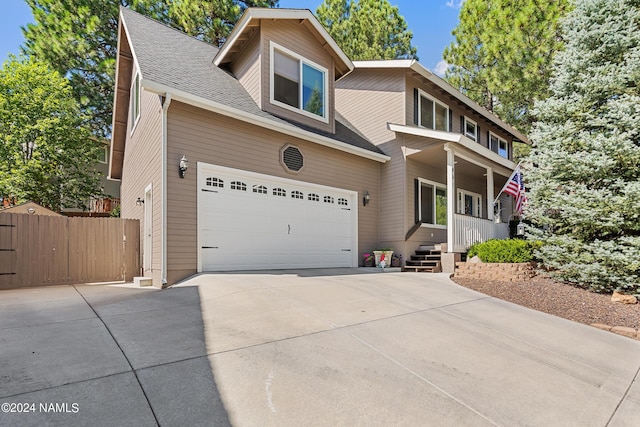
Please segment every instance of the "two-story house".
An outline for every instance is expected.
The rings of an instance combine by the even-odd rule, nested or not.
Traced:
[[[110,178],[121,180],[121,217],[140,219],[144,275],[152,277],[155,285],[166,285],[201,271],[344,267],[358,267],[361,254],[382,246],[391,246],[406,257],[420,245],[447,243],[445,256],[453,259],[473,241],[494,237],[502,232],[493,220],[493,199],[511,172],[511,140],[526,138],[413,61],[352,62],[307,9],[248,9],[220,49],[124,8],[120,14]],[[505,202],[500,214],[508,219],[512,209]]]

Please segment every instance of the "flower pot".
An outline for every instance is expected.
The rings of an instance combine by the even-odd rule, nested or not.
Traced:
[[[374,267],[375,265],[375,260],[372,256],[371,258],[367,259],[364,260],[364,264],[363,262],[364,267]]]
[[[393,251],[374,251],[376,267],[382,267],[381,265],[381,261],[384,260],[384,267],[389,267],[391,266],[391,262]],[[383,256],[384,253],[384,258]]]

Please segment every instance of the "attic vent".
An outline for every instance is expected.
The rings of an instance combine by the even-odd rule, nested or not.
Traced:
[[[288,172],[297,173],[303,168],[304,164],[304,159],[302,154],[298,148],[294,146],[290,145],[285,145],[281,151],[281,162],[283,166]]]

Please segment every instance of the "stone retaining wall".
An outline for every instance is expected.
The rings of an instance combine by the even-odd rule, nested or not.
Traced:
[[[505,281],[519,281],[526,280],[536,275],[533,263],[492,263],[470,262],[457,262],[454,277],[459,278],[473,278],[486,280]]]

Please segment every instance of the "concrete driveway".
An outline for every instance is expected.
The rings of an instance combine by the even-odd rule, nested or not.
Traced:
[[[640,426],[640,342],[527,309],[459,287],[442,274],[372,273],[365,270],[338,269],[200,275],[165,291],[118,286],[72,286],[0,291],[0,426],[45,425],[125,425],[350,426],[408,426],[527,425],[550,426]]]

